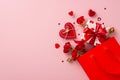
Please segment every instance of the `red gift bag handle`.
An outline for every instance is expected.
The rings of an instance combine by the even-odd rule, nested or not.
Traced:
[[[116,62],[114,64],[109,66],[108,64],[108,66],[106,65],[107,63],[103,65],[101,63],[99,59],[94,55],[92,55],[90,56],[93,61],[94,61],[98,68],[105,72],[110,73],[108,74],[116,75],[120,76],[120,62],[119,58],[120,56],[118,57],[113,54],[114,53],[107,48],[105,47],[101,50],[105,51],[106,54],[102,56],[106,56],[105,55],[110,59],[113,61],[111,62]],[[108,63],[109,65],[109,62]]]

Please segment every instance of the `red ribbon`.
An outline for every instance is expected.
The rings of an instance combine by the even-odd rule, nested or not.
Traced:
[[[89,27],[85,28],[84,30],[86,41],[90,40],[89,41],[90,44],[94,44],[97,37],[100,42],[101,43],[105,41],[107,36],[106,37],[107,32],[105,27],[103,28],[101,24],[97,23],[96,24],[96,29],[93,28],[89,29]]]

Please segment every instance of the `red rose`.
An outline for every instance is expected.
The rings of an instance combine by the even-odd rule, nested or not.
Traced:
[[[82,17],[77,18],[77,23],[79,24],[83,24],[85,20],[84,17],[85,16],[80,16]]]
[[[82,41],[76,41],[74,42],[78,44],[76,46],[75,49],[81,51],[84,49],[85,49],[85,47],[84,40],[80,40]]]
[[[65,43],[63,52],[66,53],[68,53],[71,49],[72,48],[70,42],[66,42],[68,43]]]
[[[74,48],[77,50],[82,51],[85,47],[85,45],[83,44],[79,44]]]
[[[72,52],[72,60],[76,60],[77,59],[78,51],[79,50],[74,49]]]

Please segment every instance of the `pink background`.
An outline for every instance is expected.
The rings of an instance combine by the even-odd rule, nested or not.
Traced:
[[[79,65],[77,61],[71,64],[65,61],[68,57],[67,55],[63,54],[61,46],[59,50],[54,48],[54,44],[57,42],[61,44],[62,47],[65,41],[61,39],[58,35],[59,30],[63,28],[64,23],[68,21],[73,22],[74,22],[77,17],[81,15],[85,15],[86,19],[91,19],[87,14],[87,10],[91,9],[95,10],[97,13],[97,17],[92,19],[96,21],[99,15],[102,19],[101,23],[103,22],[108,26],[114,26],[116,30],[115,36],[118,41],[120,42],[120,27],[119,29],[120,23],[120,8],[119,10],[120,4],[120,0],[67,0],[0,0],[0,80],[89,80],[87,76],[80,65]],[[73,18],[67,15],[67,13],[72,9],[75,13],[75,18]],[[64,60],[64,62],[63,63],[60,61]],[[62,23],[59,26],[58,23]],[[106,10],[103,9],[106,8]]]

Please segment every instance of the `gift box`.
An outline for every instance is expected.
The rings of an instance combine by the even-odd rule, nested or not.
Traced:
[[[84,30],[81,36],[81,39],[87,42],[88,43],[89,43],[95,46],[98,44],[100,44],[106,40],[111,32],[113,32],[110,30],[114,27],[105,27],[105,25],[103,24],[98,23],[91,20],[88,20],[85,27],[84,26]]]
[[[78,61],[83,68],[90,79],[91,80],[120,80],[120,46],[114,37],[110,38],[101,44],[96,46],[96,47],[87,52],[78,58]]]

